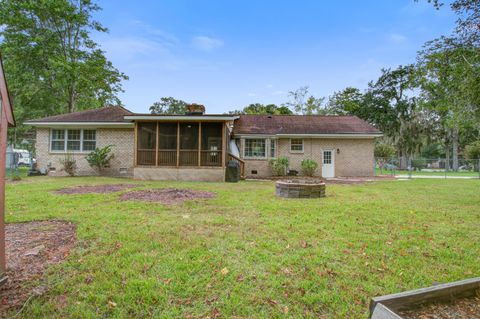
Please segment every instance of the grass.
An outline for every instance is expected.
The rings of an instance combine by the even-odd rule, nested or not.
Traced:
[[[437,176],[444,177],[442,176],[453,177],[461,177],[480,178],[480,173],[473,171],[453,171],[431,170],[419,170],[421,171],[416,170],[412,171],[404,170],[390,170],[377,168],[376,173],[378,175],[389,175],[402,176],[406,176],[411,174],[413,177],[418,176]]]
[[[33,298],[21,313],[22,317],[81,318],[177,318],[215,318],[365,318],[368,313],[368,304],[371,297],[480,275],[480,201],[478,180],[419,180],[378,182],[366,185],[327,185],[327,198],[311,200],[280,199],[274,196],[274,184],[270,182],[243,182],[236,184],[214,183],[132,181],[142,188],[176,187],[214,191],[217,198],[169,206],[138,202],[118,202],[119,194],[57,195],[51,191],[67,186],[91,184],[122,183],[126,180],[106,178],[60,178],[34,177],[7,186],[7,222],[56,219],[69,220],[78,224],[78,245],[66,262],[51,269],[46,276],[51,290],[45,295]]]

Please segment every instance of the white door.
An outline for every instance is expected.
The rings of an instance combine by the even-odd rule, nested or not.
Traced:
[[[327,178],[332,178],[335,176],[334,169],[334,154],[333,150],[323,150],[322,165],[322,177]]]

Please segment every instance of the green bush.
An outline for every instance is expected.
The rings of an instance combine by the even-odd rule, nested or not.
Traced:
[[[111,151],[112,145],[108,145],[102,148],[97,148],[89,154],[86,157],[86,159],[89,164],[92,168],[97,169],[100,174],[103,170],[103,169],[109,166],[110,161],[114,158],[114,154],[111,154]]]
[[[476,160],[480,159],[480,140],[477,140],[467,145],[464,152],[467,159],[472,160]]]
[[[318,163],[315,161],[311,159],[304,159],[303,161],[302,159],[301,166],[302,174],[306,176],[313,176],[318,167]]]
[[[419,157],[411,160],[411,165],[412,169],[416,170],[420,170],[426,168],[427,166],[427,160],[424,158]]]
[[[285,176],[287,172],[287,169],[289,165],[289,159],[286,157],[279,157],[276,159],[272,159],[268,162],[272,170],[273,175],[278,176]]]
[[[67,154],[64,159],[60,160],[60,162],[62,165],[62,170],[66,172],[69,176],[75,176],[76,170],[77,170],[77,166],[76,161],[71,154]]]

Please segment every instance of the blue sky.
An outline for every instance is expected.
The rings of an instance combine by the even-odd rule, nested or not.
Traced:
[[[94,39],[99,43],[115,66],[131,78],[123,83],[125,91],[119,96],[128,109],[138,112],[147,112],[150,105],[164,96],[170,96],[187,101],[205,104],[208,113],[221,113],[242,107],[255,102],[280,104],[288,100],[288,91],[307,85],[314,96],[327,96],[348,86],[364,89],[369,81],[377,78],[381,68],[414,62],[417,52],[425,42],[451,31],[454,25],[455,17],[447,6],[438,12],[425,2],[410,0],[346,0],[342,1],[312,0],[222,0],[181,0],[159,1],[104,0],[97,3],[104,9],[94,17],[110,29],[108,34],[94,34]]]

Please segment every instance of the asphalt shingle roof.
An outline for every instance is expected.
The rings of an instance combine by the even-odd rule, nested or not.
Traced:
[[[33,120],[27,122],[124,122],[124,116],[135,114],[122,107],[118,106],[108,106],[101,108],[88,110],[71,113],[56,115]]]
[[[239,119],[235,120],[233,134],[241,135],[242,134],[264,134],[268,135],[285,134],[381,134],[381,132],[373,126],[361,119],[355,116],[323,116],[309,115],[305,116],[295,115],[241,115]]]

